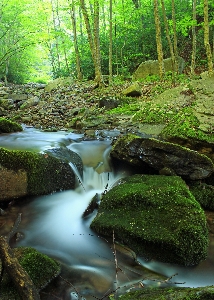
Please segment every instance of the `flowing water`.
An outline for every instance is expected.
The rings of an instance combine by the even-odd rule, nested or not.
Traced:
[[[120,291],[126,290],[141,280],[144,284],[149,285],[159,282],[162,275],[169,277],[177,273],[179,274],[172,278],[172,282],[184,283],[181,285],[193,287],[210,285],[214,284],[214,250],[213,239],[210,243],[209,254],[207,260],[194,267],[188,268],[152,261],[148,262],[138,256],[138,263],[129,255],[124,255],[118,252],[118,262],[122,271],[118,275],[117,281],[115,284],[115,259],[112,248],[112,242],[96,235],[89,226],[96,212],[83,219],[82,216],[89,202],[95,195],[99,195],[104,191],[112,187],[118,179],[127,175],[128,171],[122,170],[116,172],[112,168],[109,153],[111,148],[109,140],[84,141],[82,135],[63,132],[47,133],[32,129],[25,129],[24,132],[0,135],[0,146],[12,149],[21,149],[35,151],[43,151],[47,149],[64,145],[79,154],[84,164],[83,178],[77,173],[78,181],[77,188],[75,189],[27,199],[15,205],[10,208],[10,216],[5,216],[7,224],[1,229],[3,233],[9,230],[18,213],[22,211],[22,221],[19,227],[20,239],[16,246],[31,246],[44,253],[59,260],[63,265],[62,280],[56,284],[56,290],[51,292],[47,291],[43,295],[43,299],[95,299],[94,295],[100,300],[106,293],[117,288],[117,284],[121,287]]]

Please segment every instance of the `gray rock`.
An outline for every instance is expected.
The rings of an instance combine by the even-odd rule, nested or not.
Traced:
[[[150,75],[159,75],[159,65],[158,60],[147,60],[149,61],[142,62],[133,75],[133,79],[136,80],[142,78],[144,78]],[[168,59],[164,59],[164,64],[165,72],[173,71],[172,63],[172,59],[170,58],[166,58]],[[183,58],[179,57],[178,61],[178,65],[179,73],[182,73],[184,68],[185,62]]]
[[[131,135],[127,135],[129,136],[121,137],[115,144],[111,152],[111,156],[120,160],[125,161],[130,164],[138,168],[139,171],[144,172],[145,163],[156,170],[160,171],[167,167],[171,172],[184,178],[194,180],[199,180],[207,177],[211,175],[214,170],[214,166],[211,160],[207,156],[199,154],[197,152],[181,146],[167,142],[165,142],[155,139],[151,139],[141,138],[137,136]]]

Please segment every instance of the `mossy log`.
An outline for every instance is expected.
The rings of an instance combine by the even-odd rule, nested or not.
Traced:
[[[24,300],[28,299],[29,300],[39,300],[40,298],[39,293],[33,283],[27,272],[22,268],[12,250],[9,245],[6,237],[0,236],[0,255],[2,262],[2,266],[7,272],[14,284],[21,298]]]

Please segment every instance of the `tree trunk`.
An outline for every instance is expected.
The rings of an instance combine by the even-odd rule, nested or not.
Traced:
[[[158,0],[154,0],[154,16],[155,20],[156,38],[157,50],[159,66],[159,74],[161,79],[163,78],[164,72],[163,52],[162,48],[161,31],[159,16],[158,9]]]
[[[208,12],[208,0],[204,0],[204,43],[206,51],[207,58],[208,64],[208,72],[210,76],[213,72],[213,69],[212,54],[210,45],[209,40],[209,29]]]
[[[112,82],[113,75],[112,66],[113,58],[112,60],[113,52],[112,48],[113,46],[113,41],[112,32],[113,34],[112,28],[112,24],[113,20],[112,15],[112,0],[110,0],[109,11],[109,84],[113,83]]]
[[[101,85],[102,80],[100,55],[99,34],[99,4],[97,0],[94,1],[94,36],[92,33],[91,27],[87,10],[84,0],[80,0],[80,4],[82,11],[84,19],[88,37],[89,44],[91,52],[95,70],[95,82],[99,85]]]
[[[192,3],[193,17],[192,34],[192,50],[191,67],[191,75],[193,76],[195,73],[195,69],[196,53],[196,28],[195,30],[196,24],[196,0],[193,0]]]
[[[172,64],[173,70],[172,74],[173,78],[173,82],[175,82],[176,63],[173,47],[173,46],[170,36],[168,22],[166,14],[164,0],[161,0],[162,9],[164,21],[165,28],[166,34],[167,39],[170,51],[170,55],[172,60]]]
[[[178,74],[178,55],[177,38],[177,33],[176,24],[175,7],[175,2],[176,1],[172,0],[172,15],[173,31],[174,47],[175,63],[175,70]]]
[[[71,5],[70,9],[70,13],[72,22],[73,33],[74,35],[74,45],[76,60],[77,80],[82,80],[83,76],[82,76],[80,60],[80,55],[78,45],[77,38],[76,21],[75,5],[73,0],[72,1],[70,4]]]
[[[100,85],[102,82],[101,63],[100,43],[99,32],[99,8],[99,0],[94,0],[94,35],[95,53],[95,82],[96,82]]]

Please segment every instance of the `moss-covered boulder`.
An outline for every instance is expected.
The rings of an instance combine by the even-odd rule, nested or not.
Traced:
[[[146,175],[134,175],[122,180],[119,185],[110,190],[107,194],[103,196],[97,215],[91,224],[91,228],[100,234],[111,236],[114,230],[116,238],[126,244],[138,254],[150,259],[157,259],[161,261],[186,265],[195,265],[207,257],[208,235],[206,219],[204,212],[199,204],[189,190],[185,183],[180,177],[176,176]]]
[[[214,211],[214,187],[213,185],[209,185],[205,183],[197,182],[193,182],[189,184],[189,187],[191,192],[194,196],[196,200],[200,203],[203,208],[212,211]]]
[[[3,133],[8,133],[22,131],[23,129],[21,125],[15,122],[13,122],[4,118],[0,117],[0,134]]]
[[[115,158],[130,164],[138,168],[138,172],[145,173],[145,164],[160,172],[164,169],[168,169],[171,174],[182,176],[183,178],[188,179],[197,180],[205,178],[211,175],[214,170],[214,166],[211,160],[207,156],[197,153],[197,152],[173,143],[165,142],[156,139],[150,138],[143,138],[135,135],[131,135],[124,136],[118,139],[114,145],[111,152],[111,157]]]
[[[140,290],[131,292],[123,295],[119,298],[122,300],[136,300],[140,299],[151,300],[185,300],[183,299],[190,300],[213,300],[214,298],[214,286],[206,286],[208,287],[190,288],[178,288],[174,287],[168,288],[144,288]]]
[[[36,195],[47,194],[59,190],[74,189],[75,185],[75,175],[68,163],[62,161],[45,153],[44,154],[38,153],[33,153],[29,151],[13,150],[8,150],[0,147],[0,201],[3,201],[28,195]]]
[[[38,290],[42,289],[50,283],[55,277],[59,275],[61,268],[60,264],[55,260],[48,257],[48,256],[41,253],[36,250],[36,249],[28,247],[21,247],[13,249],[14,253],[18,260],[20,264],[28,274],[33,282],[35,286]],[[17,300],[21,299],[17,293],[16,289],[5,271],[1,283],[1,300]]]

